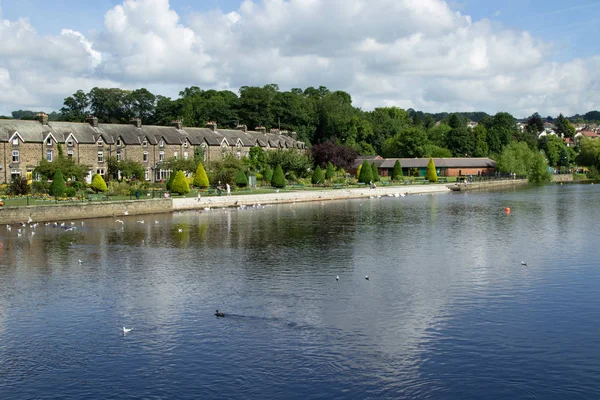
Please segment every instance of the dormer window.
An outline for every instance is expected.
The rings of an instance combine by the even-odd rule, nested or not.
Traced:
[[[17,146],[19,145],[19,141],[18,137],[14,137],[12,140],[12,144],[13,146]]]
[[[46,140],[46,146],[52,146],[52,138],[50,137],[49,136]]]
[[[186,140],[183,145],[184,148],[187,148],[188,147],[188,143]]]
[[[99,138],[97,142],[98,146],[103,146],[103,142],[102,138]]]
[[[74,144],[73,139],[69,139],[67,142],[67,146],[69,147],[73,147]]]
[[[118,138],[116,142],[116,146],[121,146],[122,144],[122,142],[120,138]]]
[[[164,141],[162,138],[159,142],[159,147],[164,147]]]
[[[143,148],[144,147],[147,147],[148,146],[148,142],[147,139],[144,139],[142,143]]]

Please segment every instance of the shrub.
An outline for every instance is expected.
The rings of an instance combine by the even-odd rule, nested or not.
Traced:
[[[27,182],[27,178],[19,175],[20,176],[14,176],[8,188],[9,194],[16,195],[25,195],[29,193],[30,188]]]
[[[272,180],[273,174],[273,170],[268,166],[264,169],[263,174],[264,180],[267,182],[271,182]]]
[[[297,181],[298,178],[297,177],[295,172],[293,171],[289,171],[287,174],[287,180],[292,181]]]
[[[91,187],[96,193],[101,192],[105,192],[107,191],[107,187],[106,183],[103,178],[100,174],[95,174],[92,179]]]
[[[286,180],[281,165],[278,164],[274,172],[272,177],[271,184],[273,187],[280,188],[284,188],[286,185]]]
[[[315,169],[311,180],[312,184],[323,184],[324,180],[323,178],[323,174],[321,169],[318,165]]]
[[[169,179],[166,184],[166,187],[167,191],[171,191],[172,190],[171,186],[172,187],[173,180],[174,180],[176,176],[178,171],[176,170],[171,172]]]
[[[427,166],[425,178],[430,182],[437,182],[438,178],[435,165],[433,160],[431,157]]]
[[[73,187],[67,187],[65,192],[67,197],[75,197],[77,192],[77,189]]]
[[[403,177],[402,168],[400,163],[399,160],[396,160],[392,172],[392,180],[399,180]]]
[[[329,180],[335,177],[335,172],[336,172],[335,168],[331,162],[328,162],[326,168],[325,178],[328,180]]]
[[[378,170],[377,167],[374,162],[371,165],[372,175],[372,179],[374,182],[379,181],[380,181],[380,178],[378,174]]]
[[[372,170],[370,165],[368,161],[366,159],[361,166],[360,170],[360,174],[358,177],[358,182],[367,184],[371,182],[373,180],[372,175]]]
[[[49,186],[46,182],[38,181],[33,181],[31,185],[31,192],[37,194],[48,193]]]
[[[113,181],[109,181],[108,186],[108,192],[112,195],[123,196],[127,196],[133,193],[134,189],[126,182]]]
[[[237,174],[236,173],[235,182],[236,186],[241,187],[246,187],[248,184],[248,179],[245,174],[243,170],[239,170]]]
[[[64,195],[66,190],[66,184],[63,176],[60,170],[57,170],[54,175],[53,178],[52,183],[50,187],[50,194],[53,196],[59,197]]]
[[[187,180],[183,172],[184,171],[177,171],[171,185],[170,191],[183,195],[188,193],[190,192],[190,188],[188,184]]]
[[[199,163],[194,176],[193,185],[200,188],[207,188],[209,185],[209,180],[204,167],[201,162]]]

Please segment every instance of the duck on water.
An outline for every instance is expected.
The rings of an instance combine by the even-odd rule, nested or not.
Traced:
[[[225,314],[221,312],[218,311],[220,310],[216,310],[215,315],[215,316],[220,317],[225,317]]]

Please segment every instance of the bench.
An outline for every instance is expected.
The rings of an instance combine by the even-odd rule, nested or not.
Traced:
[[[104,195],[97,194],[95,195],[89,195],[87,198],[88,201],[99,201],[106,200],[108,196]],[[51,199],[51,201],[54,201],[54,199]]]
[[[359,182],[358,185],[360,187],[367,185],[363,182]]]
[[[382,180],[381,185],[386,186],[388,186],[392,183],[389,181],[383,181]]]
[[[335,189],[339,189],[344,188],[344,184],[341,184],[337,183],[333,185],[334,190]]]
[[[288,186],[291,188],[300,189],[302,188],[305,188],[305,185],[301,184],[293,184]]]
[[[439,179],[438,177],[438,183],[445,183],[449,182],[446,180],[448,179],[444,177],[440,177]]]
[[[424,184],[428,183],[428,180],[419,178],[415,179],[414,179],[413,183],[418,184]]]

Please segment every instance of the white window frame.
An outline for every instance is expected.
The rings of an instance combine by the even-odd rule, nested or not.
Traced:
[[[13,146],[17,146],[19,145],[19,141],[18,137],[14,137],[12,140],[12,144]]]
[[[67,142],[67,146],[69,147],[73,147],[74,146],[74,142],[73,139],[69,139]]]
[[[97,152],[97,161],[98,163],[102,163],[104,162],[103,155],[103,151],[101,150]]]
[[[159,154],[159,162],[163,162],[164,160],[164,151],[160,151]]]
[[[149,158],[149,154],[148,151],[144,151],[143,154],[143,162],[148,162]]]
[[[144,139],[142,143],[143,148],[144,147],[147,147],[148,146],[148,142],[147,139]]]
[[[174,158],[177,159],[178,157],[178,153],[176,150],[174,153]]]
[[[105,172],[104,168],[98,168],[96,172],[98,174],[102,176],[104,176]]]
[[[51,145],[52,147],[52,138],[50,137],[49,136],[46,140],[46,146],[50,147]]]
[[[188,143],[186,140],[183,145],[184,148],[187,148],[188,147]]]
[[[103,141],[101,137],[100,137],[97,142],[98,147],[99,146],[103,146]]]
[[[73,150],[68,150],[67,153],[68,158],[71,158],[72,159],[74,155],[74,154]]]
[[[116,146],[122,146],[122,141],[119,137],[116,142]]]
[[[187,160],[189,158],[189,154],[186,150],[183,154],[184,160]]]
[[[47,150],[46,153],[46,159],[48,162],[52,162],[53,160],[53,150]]]
[[[162,139],[160,139],[159,143],[159,147],[162,147],[160,148],[164,147],[164,140]]]
[[[147,182],[150,178],[150,172],[147,168],[145,171],[145,179]]]
[[[122,161],[123,157],[121,150],[117,150],[116,153],[116,157],[117,161]]]
[[[15,163],[19,163],[20,161],[20,157],[19,150],[12,150],[12,162]]]

